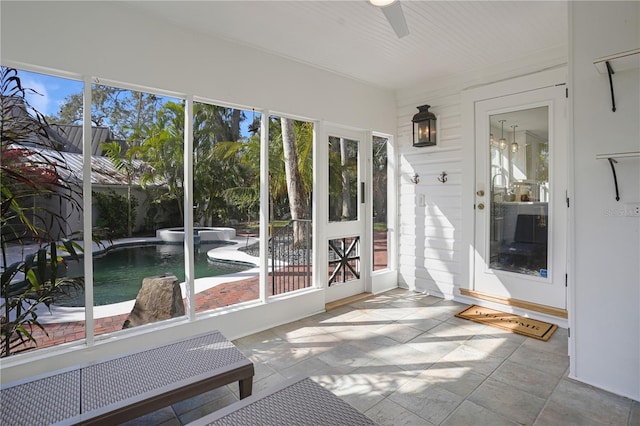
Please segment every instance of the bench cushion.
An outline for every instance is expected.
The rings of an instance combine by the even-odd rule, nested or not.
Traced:
[[[236,381],[240,381],[240,389],[250,394],[254,368],[252,363],[229,341],[220,332],[208,332],[185,340],[131,353],[106,360],[80,365],[74,368],[15,383],[2,388],[0,398],[2,418],[15,420],[7,424],[27,424],[31,425],[61,423],[113,424],[131,419],[201,393]]]
[[[277,426],[311,426],[376,425],[376,423],[334,394],[309,378],[294,378],[283,382],[278,385],[237,402],[193,422],[187,426],[227,425],[231,426],[244,425]]]

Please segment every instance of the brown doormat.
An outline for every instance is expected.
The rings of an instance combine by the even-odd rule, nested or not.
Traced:
[[[548,340],[558,327],[557,325],[495,310],[476,305],[472,305],[455,315],[457,317],[492,326],[498,328],[544,341]]]

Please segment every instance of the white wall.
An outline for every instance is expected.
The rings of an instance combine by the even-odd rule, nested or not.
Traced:
[[[467,185],[474,180],[473,169],[465,161],[467,150],[473,149],[473,140],[465,140],[463,134],[463,109],[461,94],[464,89],[488,84],[566,64],[567,58],[567,46],[562,46],[513,63],[502,64],[437,81],[430,82],[403,90],[397,94],[398,112],[399,190],[399,285],[446,298],[459,297],[459,288],[468,288],[468,274],[463,261],[462,235],[465,223],[473,220],[473,185]],[[433,112],[437,115],[440,128],[437,147],[412,148],[412,117],[417,111],[416,106],[430,103]],[[412,184],[409,179],[415,172],[420,176],[420,183]],[[441,183],[436,179],[444,171],[448,174],[446,183]]]
[[[611,168],[606,160],[595,160],[596,154],[613,152],[640,151],[640,69],[618,72],[613,77],[617,108],[615,113],[611,111],[608,76],[596,74],[593,59],[623,51],[640,48],[640,2],[572,2],[570,10],[572,43],[571,68],[571,100],[573,104],[573,132],[575,179],[574,221],[575,237],[574,246],[573,299],[571,335],[574,347],[570,375],[577,379],[640,401],[640,218],[619,216],[628,202],[640,202],[640,158],[618,160],[617,170],[621,201],[616,203]]]

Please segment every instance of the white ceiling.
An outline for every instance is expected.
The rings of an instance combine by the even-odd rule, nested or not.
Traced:
[[[128,4],[158,19],[195,31],[250,46],[357,79],[379,87],[395,90],[422,82],[523,58],[546,50],[562,48],[567,45],[567,4],[563,1],[401,1],[410,32],[408,36],[398,39],[381,11],[364,0],[352,1],[344,0],[322,1],[307,0],[289,1],[133,1]]]

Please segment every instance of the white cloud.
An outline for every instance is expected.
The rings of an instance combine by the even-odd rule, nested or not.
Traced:
[[[26,92],[26,98],[30,105],[38,111],[47,115],[54,114],[57,112],[50,110],[52,106],[51,100],[46,87],[43,83],[28,77],[21,77],[21,83],[24,88],[29,88],[34,90],[38,93]]]

